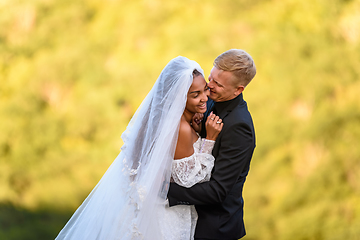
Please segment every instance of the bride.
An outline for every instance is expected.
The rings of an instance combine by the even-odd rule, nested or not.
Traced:
[[[119,154],[99,182],[60,232],[56,239],[89,240],[93,239],[106,240],[120,239],[169,240],[184,240],[193,239],[194,232],[197,216],[194,206],[182,205],[169,207],[166,199],[169,182],[173,181],[184,187],[190,187],[198,182],[209,180],[212,168],[214,164],[214,158],[211,153],[214,142],[222,128],[223,124],[219,117],[211,113],[206,121],[207,136],[203,140],[197,133],[200,129],[199,122],[206,110],[206,103],[209,92],[202,69],[197,63],[186,58],[180,56],[171,60],[164,68],[153,87],[136,112],[122,135],[124,144]]]

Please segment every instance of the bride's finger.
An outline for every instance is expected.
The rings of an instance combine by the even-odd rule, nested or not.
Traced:
[[[216,115],[212,113],[214,112],[211,112],[208,117],[207,120],[207,122],[212,121],[214,121],[214,115]]]

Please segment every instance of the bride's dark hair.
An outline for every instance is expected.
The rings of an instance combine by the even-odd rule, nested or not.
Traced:
[[[200,75],[202,75],[198,70],[194,69],[192,73],[193,77],[194,78]]]

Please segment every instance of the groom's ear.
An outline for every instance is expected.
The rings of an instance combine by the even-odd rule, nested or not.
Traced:
[[[235,96],[237,96],[241,94],[244,90],[245,87],[243,85],[239,85],[236,89],[236,91],[234,93]]]

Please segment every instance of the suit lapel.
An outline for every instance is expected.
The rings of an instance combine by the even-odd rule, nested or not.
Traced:
[[[204,115],[204,117],[202,123],[202,128],[200,134],[201,137],[205,138],[206,136],[206,132],[205,123],[207,119],[207,118],[212,110],[214,106],[215,102],[213,100],[209,99],[207,102],[207,110]]]
[[[219,118],[220,117],[223,121],[225,126],[226,124],[226,120],[224,120],[229,114],[231,112],[239,105],[244,103],[243,96],[241,93],[240,95],[229,103],[230,104],[225,105],[224,109],[220,110]],[[220,142],[220,137],[218,137],[215,143],[212,153],[215,158],[215,163],[219,152]],[[221,131],[219,136],[223,134],[224,134],[223,131]]]
[[[227,105],[226,104],[225,108],[220,111],[219,117],[223,120],[224,120],[229,113],[237,106],[243,102],[244,102],[242,92],[241,94]]]
[[[210,113],[213,109],[215,102],[213,100],[209,99],[207,103],[207,110],[204,115],[204,119],[208,119],[206,118],[208,117]]]
[[[244,102],[242,92],[239,96],[232,100],[229,101],[231,101],[230,103],[225,105],[224,109],[217,109],[219,117],[224,121],[224,120],[226,117],[235,107]],[[215,103],[213,100],[209,99],[209,100],[207,103],[207,110],[204,115],[204,118],[202,123],[202,127],[201,134],[200,132],[201,137],[206,137],[206,131],[205,124],[206,120],[210,113],[212,111],[215,104]]]

